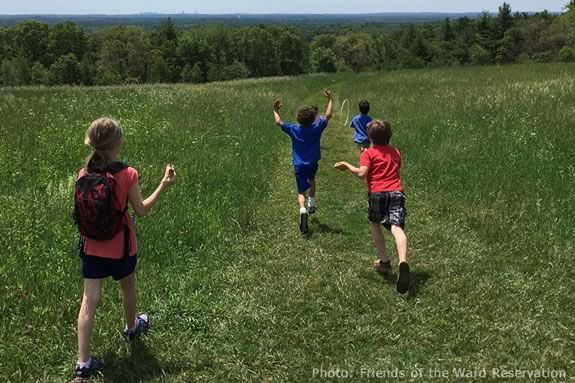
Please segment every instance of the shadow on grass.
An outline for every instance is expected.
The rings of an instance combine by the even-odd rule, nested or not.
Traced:
[[[330,225],[325,223],[321,223],[321,221],[316,217],[314,216],[309,219],[309,231],[303,236],[307,239],[310,239],[314,233],[323,234],[348,234],[344,230],[339,227],[334,227]]]
[[[427,281],[431,278],[431,274],[425,271],[415,271],[411,273],[409,292],[408,298],[415,298],[417,295],[423,288]]]
[[[141,340],[137,340],[130,343],[130,353],[126,356],[119,357],[116,352],[110,350],[103,356],[107,366],[103,372],[103,381],[108,383],[125,382],[147,382],[158,378],[167,374],[178,374],[183,369],[176,363],[161,363]]]
[[[407,299],[415,298],[418,294],[423,288],[427,281],[432,277],[430,273],[426,271],[412,271],[410,274],[410,281],[409,294],[407,295]],[[358,277],[379,283],[380,283],[382,279],[385,283],[391,285],[394,289],[397,280],[398,274],[394,272],[383,274],[374,270],[372,271],[365,271],[360,273]]]

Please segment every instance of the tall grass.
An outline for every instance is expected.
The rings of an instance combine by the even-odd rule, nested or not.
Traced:
[[[93,335],[93,350],[110,365],[103,380],[112,382],[263,381],[313,381],[313,367],[337,367],[356,371],[360,368],[468,367],[555,368],[574,373],[573,227],[575,214],[572,188],[575,180],[574,135],[571,128],[575,113],[575,68],[571,65],[535,65],[494,68],[462,68],[395,72],[387,74],[345,74],[224,83],[205,86],[147,86],[96,88],[6,89],[0,94],[0,255],[0,376],[3,381],[61,381],[69,377],[75,357],[75,323],[81,292],[75,230],[70,221],[72,185],[88,149],[81,144],[89,122],[102,115],[113,115],[123,123],[127,135],[122,157],[139,171],[144,194],[154,190],[166,161],[175,164],[179,180],[148,217],[136,223],[140,246],[139,287],[141,307],[151,313],[155,327],[142,343],[130,348],[121,337],[121,303],[112,282],[106,284]],[[408,233],[414,278],[410,300],[399,299],[392,288],[371,270],[370,261],[375,255],[367,232],[365,187],[351,177],[330,169],[335,160],[358,161],[351,129],[342,126],[344,117],[337,113],[325,134],[319,179],[319,213],[312,221],[310,238],[298,235],[289,140],[271,122],[271,100],[277,95],[284,99],[283,117],[289,121],[301,103],[324,105],[321,88],[332,87],[338,106],[347,98],[352,107],[363,97],[372,103],[372,116],[391,120],[394,142],[403,154],[403,181],[408,198]]]

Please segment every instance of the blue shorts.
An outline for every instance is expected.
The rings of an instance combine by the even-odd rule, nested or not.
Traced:
[[[82,277],[86,279],[103,279],[112,276],[114,280],[118,281],[132,274],[135,270],[137,262],[137,255],[130,256],[128,259],[123,258],[121,259],[113,259],[88,255],[82,255]]]
[[[303,193],[310,189],[312,185],[309,181],[315,178],[316,174],[318,170],[318,164],[300,165],[294,165],[294,169],[296,181],[297,185],[298,193]]]

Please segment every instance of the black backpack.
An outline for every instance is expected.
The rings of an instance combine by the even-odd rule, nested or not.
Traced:
[[[122,206],[116,197],[116,181],[115,174],[129,166],[125,163],[119,162],[113,162],[103,169],[95,172],[87,172],[77,180],[75,187],[73,219],[79,230],[81,238],[81,255],[83,251],[83,238],[89,238],[95,240],[111,240],[119,231],[124,230],[124,257],[129,257],[129,228],[125,220],[125,214],[128,208],[128,200]]]

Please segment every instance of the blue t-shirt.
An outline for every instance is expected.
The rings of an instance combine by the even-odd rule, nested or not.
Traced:
[[[355,129],[354,142],[361,144],[369,144],[370,142],[367,132],[368,125],[372,120],[371,116],[361,114],[354,117],[351,122],[351,128]]]
[[[292,141],[293,161],[294,166],[314,164],[318,162],[321,158],[320,143],[320,138],[328,123],[324,117],[321,117],[320,119],[310,125],[304,126],[284,122],[281,127],[284,132],[289,135]]]

